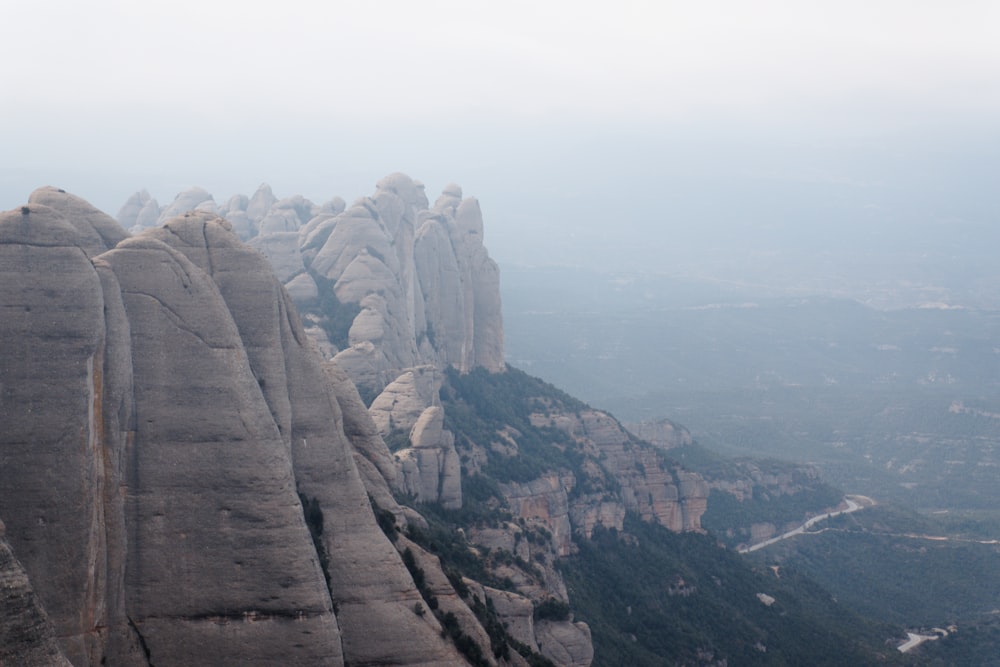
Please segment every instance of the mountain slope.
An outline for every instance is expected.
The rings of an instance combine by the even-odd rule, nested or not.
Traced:
[[[711,493],[822,496],[806,473],[727,480],[687,469],[669,437],[655,446],[634,436],[612,417],[504,363],[497,269],[483,247],[479,204],[451,185],[431,208],[420,185],[397,173],[380,182],[373,197],[316,206],[298,196],[279,200],[266,188],[218,206],[206,191],[189,190],[162,211],[147,195],[127,204],[134,237],[78,198],[48,187],[34,193],[26,206],[0,215],[0,453],[0,510],[13,556],[35,594],[26,623],[37,630],[15,650],[52,652],[41,614],[48,613],[58,651],[73,665],[299,664],[304,665],[588,665],[620,655],[687,665],[763,656],[779,665],[837,653],[860,663],[886,659],[876,639],[892,631],[847,618],[804,579],[770,580],[700,533]],[[669,644],[632,626],[620,604],[628,598],[652,627],[673,614],[679,629]],[[823,639],[804,646],[802,632]],[[12,611],[22,596],[3,602]]]

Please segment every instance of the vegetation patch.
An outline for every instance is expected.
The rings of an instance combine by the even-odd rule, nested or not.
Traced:
[[[770,523],[779,528],[789,523],[804,521],[821,510],[835,507],[842,502],[843,494],[839,489],[818,482],[813,486],[794,493],[777,495],[760,486],[754,487],[752,497],[742,501],[730,493],[714,489],[710,492],[706,510],[701,519],[701,525],[719,536],[731,547],[750,540],[750,528],[753,524]]]
[[[341,350],[349,347],[349,331],[354,320],[361,311],[360,305],[356,303],[341,303],[335,294],[334,287],[335,282],[310,269],[309,274],[317,284],[319,297],[316,310],[321,317],[319,324],[323,329],[331,343]]]
[[[710,536],[690,533],[676,534],[629,514],[624,533],[597,527],[591,540],[578,540],[579,553],[561,562],[575,617],[590,624],[595,646],[594,664],[649,666],[669,664],[702,664],[713,661],[742,665],[786,665],[905,664],[894,647],[884,642],[899,630],[886,625],[872,623],[836,604],[828,593],[794,571],[782,569],[780,578],[767,567],[750,568],[737,554],[718,546]],[[767,594],[776,600],[769,606],[762,603],[757,593]],[[683,589],[691,594],[670,594]]]
[[[588,409],[586,405],[554,387],[515,368],[509,368],[505,373],[491,373],[479,367],[466,374],[448,368],[441,392],[442,403],[445,408],[445,426],[456,435],[456,444],[466,451],[477,445],[486,451],[488,460],[483,469],[484,474],[500,482],[528,482],[554,470],[564,469],[579,470],[585,456],[573,438],[558,428],[532,425],[530,415],[541,408],[573,413]],[[504,439],[499,433],[511,433],[518,450],[511,456],[490,445]]]
[[[297,493],[303,509],[305,521],[312,539],[328,590],[332,598],[333,594],[330,582],[329,567],[330,562],[329,555],[322,539],[324,527],[324,516],[318,499],[314,497],[308,497],[302,493]]]

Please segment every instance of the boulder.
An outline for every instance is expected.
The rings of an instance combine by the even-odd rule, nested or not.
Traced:
[[[369,409],[371,417],[383,438],[388,438],[399,432],[408,435],[423,412],[428,408],[439,403],[438,393],[441,385],[441,375],[434,366],[426,365],[412,368],[403,372],[376,397]]]
[[[540,652],[558,665],[569,667],[589,667],[593,660],[594,652],[590,629],[586,623],[580,622],[541,620],[535,624],[535,632]]]
[[[164,207],[161,211],[156,224],[161,224],[165,221],[171,218],[199,208],[200,205],[211,201],[213,206],[212,195],[204,189],[199,187],[193,187],[177,194],[173,202]]]
[[[424,410],[412,428],[409,439],[411,447],[396,452],[396,459],[399,463],[404,489],[419,502],[437,502],[447,509],[458,509],[462,506],[461,463],[454,446],[454,436],[443,428],[444,410],[437,405]]]

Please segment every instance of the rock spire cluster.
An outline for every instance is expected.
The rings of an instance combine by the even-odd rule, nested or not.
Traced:
[[[483,244],[483,218],[478,200],[464,197],[460,186],[449,184],[431,207],[422,184],[398,172],[379,180],[373,196],[360,198],[348,207],[339,196],[319,206],[298,195],[279,200],[265,183],[252,196],[236,195],[220,206],[204,188],[192,188],[178,194],[172,203],[161,208],[145,191],[134,194],[118,212],[118,223],[135,233],[162,224],[172,216],[191,210],[210,212],[228,220],[239,237],[264,254],[309,323],[323,322],[320,306],[334,299],[353,314],[342,340],[332,340],[326,350],[365,392],[375,396],[406,369],[421,365],[452,366],[464,372],[478,366],[496,372],[504,369],[503,335],[499,291],[499,271]]]

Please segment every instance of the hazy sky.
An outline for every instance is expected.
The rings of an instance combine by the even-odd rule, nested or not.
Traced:
[[[1000,166],[1000,3],[993,1],[768,1],[464,2],[184,0],[49,0],[5,5],[0,46],[0,209],[14,208],[37,184],[60,184],[114,213],[128,194],[145,186],[164,204],[181,188],[202,184],[220,201],[269,181],[279,196],[298,192],[318,201],[369,194],[377,178],[397,169],[425,182],[432,197],[453,180],[480,198],[487,216],[487,243],[501,260],[592,262],[596,248],[614,246],[621,257],[693,240],[699,230],[818,224],[905,223],[912,218],[997,223],[996,177]]]

